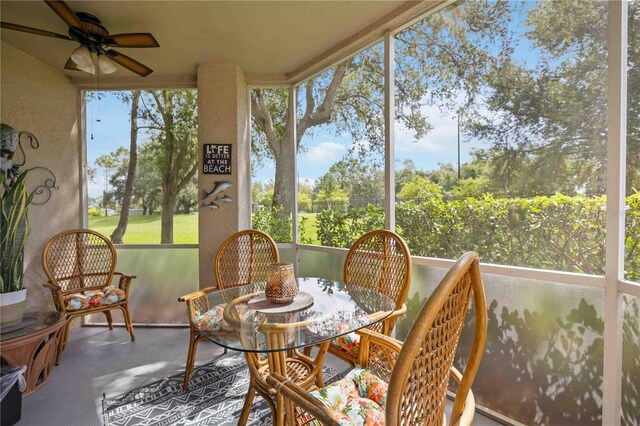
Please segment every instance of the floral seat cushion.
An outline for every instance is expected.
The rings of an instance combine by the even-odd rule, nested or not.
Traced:
[[[345,335],[340,336],[332,340],[331,344],[347,352],[356,358],[358,357],[359,349],[359,341],[360,339],[358,333],[352,332]]]
[[[341,426],[362,425],[385,425],[385,409],[388,386],[386,383],[369,371],[361,367],[357,367],[344,378],[320,390],[311,392],[311,395],[318,399],[332,411],[332,416]]]
[[[223,314],[226,304],[217,305],[204,313],[200,314],[196,311],[195,320],[195,324],[198,329],[205,331],[231,331],[232,329],[224,319]],[[246,320],[250,319],[251,311],[244,305],[239,305],[237,308],[240,318]]]
[[[119,288],[112,286],[107,286],[101,291],[95,290],[70,294],[64,296],[65,304],[67,311],[81,310],[90,308],[108,305],[124,301],[126,298],[125,292]]]

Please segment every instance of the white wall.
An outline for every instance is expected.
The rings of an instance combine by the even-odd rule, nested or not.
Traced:
[[[23,140],[27,168],[39,166],[47,167],[55,174],[59,189],[54,191],[47,205],[29,207],[31,231],[25,254],[25,285],[27,289],[27,311],[54,309],[50,291],[41,286],[46,279],[41,264],[41,252],[46,241],[56,233],[66,229],[80,227],[81,223],[79,131],[78,110],[79,92],[61,72],[43,63],[6,43],[1,42],[0,89],[0,121],[19,131],[27,131],[35,135],[41,145],[38,150],[31,149]],[[42,176],[35,171],[28,182],[32,188]]]

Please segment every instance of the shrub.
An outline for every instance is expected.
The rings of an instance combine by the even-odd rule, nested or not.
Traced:
[[[277,242],[291,242],[292,240],[291,232],[292,228],[292,220],[290,215],[285,215],[282,208],[268,207],[259,204],[252,214],[252,228],[260,230],[268,234]]]
[[[103,213],[101,209],[97,207],[92,208],[88,209],[88,216],[93,217],[99,217],[103,216]]]
[[[494,198],[489,195],[479,198],[444,201],[435,197],[419,201],[401,201],[396,204],[396,228],[406,241],[413,255],[446,258],[456,258],[466,251],[473,250],[479,252],[482,262],[604,275],[606,222],[606,197],[567,196],[557,194],[553,196],[540,196],[529,198]],[[370,205],[365,208],[354,208],[337,211],[327,210],[317,213],[318,239],[322,245],[348,248],[363,232],[384,227],[384,210]],[[640,281],[640,192],[627,197],[625,246],[627,263],[626,277]]]

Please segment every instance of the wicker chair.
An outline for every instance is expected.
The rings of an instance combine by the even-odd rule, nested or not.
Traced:
[[[359,366],[343,379],[319,391],[309,393],[278,375],[269,376],[267,380],[285,401],[288,424],[311,424],[338,425],[338,421],[343,419],[349,421],[347,414],[349,404],[365,408],[361,412],[359,420],[366,416],[362,424],[413,425],[429,425],[446,424],[445,413],[445,399],[450,375],[458,384],[449,425],[470,424],[475,413],[475,401],[470,388],[476,374],[482,355],[486,338],[487,320],[486,301],[480,273],[477,253],[469,252],[462,256],[446,275],[422,308],[404,343],[366,328],[359,331],[361,339],[360,343]],[[461,331],[472,294],[474,302],[475,332],[472,348],[463,374],[453,367],[453,363]],[[327,394],[332,396],[331,402],[326,398]]]
[[[387,336],[390,335],[399,317],[405,313],[407,308],[404,303],[409,287],[412,267],[410,253],[404,240],[396,233],[386,230],[375,230],[362,235],[352,246],[347,255],[344,266],[344,280],[347,285],[356,285],[360,287],[373,289],[386,295],[396,302],[396,309],[388,318],[368,328]],[[357,334],[351,333],[333,340],[329,348],[329,352],[355,366],[358,360],[359,343]]]
[[[59,342],[56,364],[60,363],[62,353],[66,348],[70,324],[73,319],[86,315],[104,312],[110,329],[113,329],[111,311],[118,308],[123,312],[124,320],[133,342],[135,337],[128,306],[130,282],[136,276],[114,271],[117,261],[116,251],[112,243],[104,236],[94,231],[83,229],[74,229],[57,234],[46,243],[42,257],[43,267],[49,281],[44,285],[51,290],[56,308],[66,314],[66,323]],[[114,275],[119,275],[118,286],[112,284]]]
[[[214,269],[217,285],[180,297],[178,301],[187,303],[188,314],[190,325],[190,338],[183,388],[188,391],[189,385],[189,379],[193,371],[197,347],[203,337],[198,331],[195,325],[198,319],[211,311],[207,297],[207,293],[215,290],[229,288],[266,281],[266,271],[269,264],[279,261],[279,254],[276,244],[268,234],[257,230],[250,229],[235,233],[223,242],[215,257]]]

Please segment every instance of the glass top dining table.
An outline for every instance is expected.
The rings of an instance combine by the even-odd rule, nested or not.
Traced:
[[[394,301],[387,296],[371,289],[322,278],[302,277],[297,279],[299,293],[292,303],[274,304],[264,300],[266,283],[259,283],[221,290],[207,293],[209,312],[196,312],[196,321],[194,325],[203,336],[219,345],[236,351],[262,353],[277,351],[286,351],[315,345],[368,326],[384,319],[391,314],[396,307]]]

